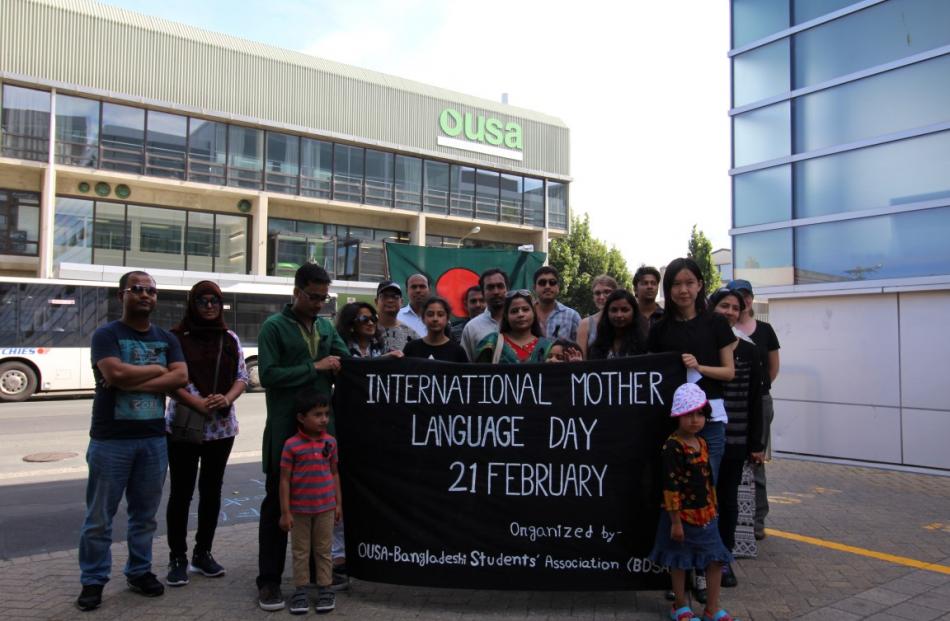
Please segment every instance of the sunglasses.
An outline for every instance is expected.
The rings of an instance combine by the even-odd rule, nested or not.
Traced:
[[[551,279],[540,279],[536,281],[536,286],[558,286],[558,280],[553,278]]]
[[[195,300],[197,306],[202,307],[208,308],[222,305],[221,304],[221,299],[217,297],[202,297]]]
[[[354,322],[362,324],[371,323],[376,324],[379,319],[375,316],[358,315],[354,320]]]
[[[515,290],[507,291],[506,299],[510,299],[516,296],[522,296],[527,298],[532,299],[532,295],[530,291],[526,289],[519,289]]]
[[[307,297],[311,302],[324,302],[330,297],[328,294],[310,293],[303,291],[300,292]]]
[[[150,296],[156,296],[159,290],[155,287],[142,285],[134,285],[122,290],[125,292],[131,293],[139,295],[146,293]]]

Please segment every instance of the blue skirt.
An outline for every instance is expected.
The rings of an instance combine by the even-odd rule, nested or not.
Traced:
[[[730,563],[734,560],[732,555],[723,544],[718,530],[718,517],[713,519],[709,524],[701,527],[682,522],[685,538],[683,542],[673,541],[670,536],[671,520],[667,511],[662,511],[658,525],[654,546],[649,558],[655,563],[673,569],[705,569],[711,562]]]

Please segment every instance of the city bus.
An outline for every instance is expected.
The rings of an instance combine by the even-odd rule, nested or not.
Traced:
[[[37,394],[90,390],[95,386],[90,357],[91,336],[96,328],[121,316],[121,306],[117,294],[119,284],[80,280],[0,277],[0,401],[23,401]],[[267,317],[281,309],[292,297],[292,285],[248,282],[223,287],[225,322],[241,339],[250,377],[249,390],[260,390],[257,369],[257,339],[260,326]],[[167,330],[177,324],[184,315],[186,295],[191,286],[159,284],[158,306],[150,319],[155,324]],[[335,315],[336,296],[332,293],[321,314]]]

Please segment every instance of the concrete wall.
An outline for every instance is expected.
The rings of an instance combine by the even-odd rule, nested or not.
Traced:
[[[781,342],[781,370],[773,389],[776,417],[773,426],[773,446],[778,451],[915,466],[950,469],[950,393],[945,388],[950,382],[950,331],[946,326],[950,313],[950,290],[798,298],[770,299],[770,320]]]

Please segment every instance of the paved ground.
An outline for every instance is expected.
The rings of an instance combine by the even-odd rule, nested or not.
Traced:
[[[796,619],[835,620],[874,619],[950,620],[950,478],[784,459],[778,459],[770,465],[772,512],[769,523],[773,533],[761,543],[759,559],[738,562],[739,588],[724,591],[724,604],[741,619]],[[659,593],[542,592],[451,590],[400,587],[354,580],[350,591],[339,596],[334,616],[358,619],[456,619],[460,618],[605,619],[662,619],[668,605]],[[190,586],[168,590],[162,598],[146,599],[126,591],[120,574],[125,552],[123,543],[113,546],[118,577],[106,587],[104,606],[86,617],[113,620],[284,618],[287,612],[265,613],[255,607],[256,525],[247,523],[220,527],[215,549],[216,558],[229,569],[228,576],[217,579],[192,578]],[[72,605],[79,589],[76,550],[67,550],[0,562],[0,595],[6,619],[74,619],[80,614]],[[158,575],[164,576],[165,542],[163,537],[155,542]],[[806,543],[789,537],[799,534],[817,539]],[[849,551],[830,548],[835,544],[850,546]]]

